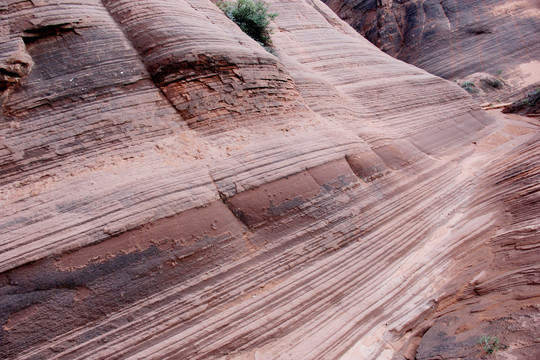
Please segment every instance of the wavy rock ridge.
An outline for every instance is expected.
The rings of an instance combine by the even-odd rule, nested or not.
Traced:
[[[479,187],[489,193],[491,174],[519,144],[529,144],[522,156],[538,159],[535,125],[494,119],[482,111],[460,87],[383,54],[344,23],[319,1],[271,1],[272,10],[277,12],[273,39],[279,58],[268,53],[243,33],[210,0],[77,1],[5,1],[0,3],[2,118],[0,122],[1,212],[0,220],[0,353],[7,358],[210,358],[335,359],[349,351],[360,351],[367,359],[396,352],[411,335],[410,328],[476,274],[463,258],[490,238],[502,215],[500,199],[478,200]],[[494,167],[477,147],[492,145],[502,162]],[[523,168],[520,173],[534,179],[538,172]],[[508,190],[510,193],[520,193],[522,184]]]

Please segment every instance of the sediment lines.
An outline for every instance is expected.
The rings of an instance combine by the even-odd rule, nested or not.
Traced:
[[[376,358],[454,290],[446,285],[466,281],[475,274],[452,273],[469,251],[488,240],[501,214],[501,196],[479,198],[479,185],[491,189],[490,166],[479,154],[474,144],[502,133],[514,142],[496,153],[505,160],[515,146],[532,140],[530,123],[513,135],[479,109],[462,89],[381,54],[321,4],[317,10],[303,1],[271,1],[280,14],[275,23],[275,43],[282,55],[276,59],[234,26],[209,0],[142,0],[135,5],[126,1],[85,1],[67,6],[9,2],[5,19],[13,21],[9,36],[25,38],[27,17],[48,14],[41,25],[48,29],[66,25],[75,31],[52,33],[25,45],[36,65],[3,98],[3,121],[0,146],[2,179],[0,257],[0,354],[7,358],[109,359],[114,358],[174,358],[207,359],[230,357],[300,359],[334,359],[352,348],[362,348],[367,358]],[[93,71],[84,92],[73,84],[61,62],[52,64],[45,59],[55,50],[74,71]],[[46,92],[47,86],[66,87],[61,94]],[[343,61],[336,63],[334,54],[341,52]],[[94,57],[85,57],[95,47]]]

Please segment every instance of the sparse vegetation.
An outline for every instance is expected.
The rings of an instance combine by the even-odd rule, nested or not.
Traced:
[[[514,102],[503,110],[504,113],[516,113],[528,115],[540,115],[540,89],[536,89],[526,94],[525,98]]]
[[[498,337],[494,336],[486,335],[487,336],[482,336],[479,341],[479,343],[489,356],[498,351],[506,349],[508,347],[505,345],[501,345],[499,340]]]
[[[475,85],[472,81],[465,81],[460,84],[461,87],[470,93],[474,93],[478,92]]]
[[[274,54],[271,37],[271,31],[269,27],[271,20],[275,18],[278,14],[269,12],[268,4],[262,0],[237,0],[232,2],[226,1],[219,1],[217,4],[220,9],[233,21],[248,35],[256,41],[268,51]]]
[[[504,85],[504,83],[500,80],[493,78],[486,78],[481,80],[487,86],[496,89],[502,89]]]

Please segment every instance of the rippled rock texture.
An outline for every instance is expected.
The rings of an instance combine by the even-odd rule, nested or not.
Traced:
[[[450,307],[460,294],[495,292],[522,284],[522,300],[538,304],[538,160],[538,124],[510,118],[496,118],[482,111],[462,88],[382,53],[318,1],[271,0],[271,10],[276,12],[273,40],[278,56],[273,56],[244,34],[209,0],[0,1],[0,64],[1,84],[0,155],[0,357],[24,359],[335,359],[341,357],[386,358],[416,350],[421,336],[437,320],[429,316]],[[488,270],[505,259],[507,248],[516,256],[511,266]],[[420,344],[419,350],[429,354],[429,345]]]
[[[335,12],[374,44],[390,55],[426,70],[431,73],[447,79],[463,79],[478,72],[503,77],[510,87],[506,92],[511,92],[540,83],[540,48],[538,37],[540,30],[540,4],[534,0],[478,0],[468,1],[446,0],[323,0]],[[491,89],[491,97],[497,97],[497,89]]]

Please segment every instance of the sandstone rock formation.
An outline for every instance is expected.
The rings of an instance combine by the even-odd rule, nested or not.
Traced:
[[[434,320],[429,315],[460,303],[455,294],[488,294],[520,284],[519,300],[524,307],[537,303],[538,263],[538,124],[486,115],[461,87],[385,55],[338,18],[321,1],[273,0],[270,8],[276,12],[273,40],[279,56],[271,55],[243,33],[209,0],[141,0],[19,1],[0,1],[2,100],[0,127],[0,353],[2,358],[116,359],[332,359],[359,355],[367,359],[411,352]],[[511,267],[497,266],[507,247],[515,257]],[[421,354],[429,354],[430,344],[418,347]]]
[[[486,98],[499,98],[511,96],[516,91],[540,84],[540,43],[537,38],[540,31],[540,4],[534,0],[514,0],[510,1],[496,0],[483,1],[431,0],[409,0],[405,1],[391,0],[324,0],[339,16],[350,24],[360,33],[388,54],[424,69],[431,73],[451,80],[464,79],[473,74],[485,73],[502,77],[510,86],[500,95],[496,91]]]

